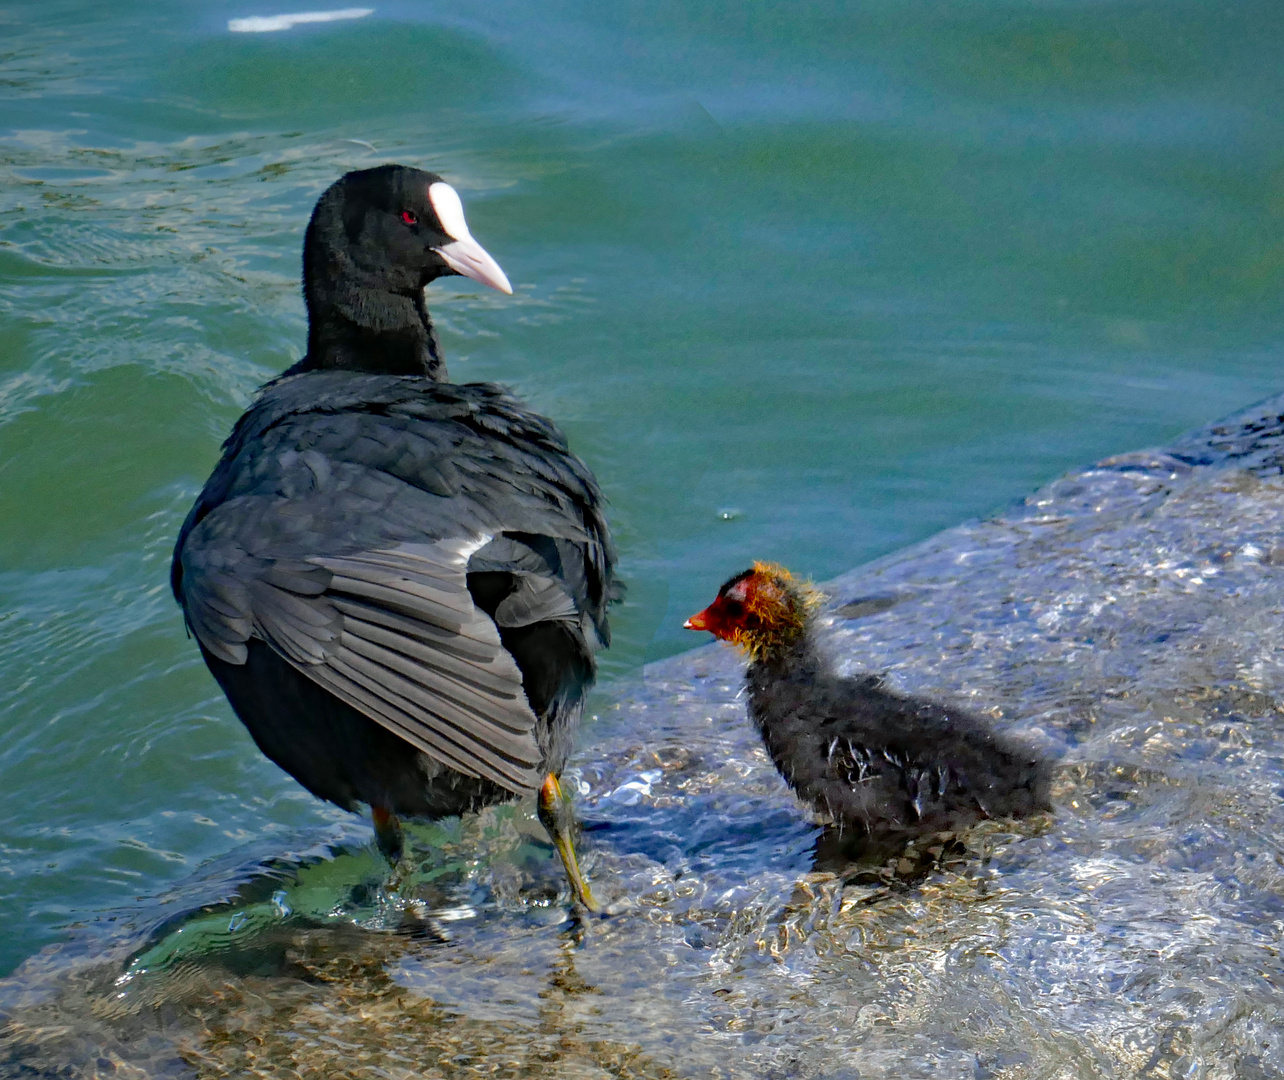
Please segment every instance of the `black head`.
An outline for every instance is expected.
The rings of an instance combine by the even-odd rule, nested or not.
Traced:
[[[398,164],[347,173],[321,195],[308,226],[304,246],[304,291],[310,318],[309,355],[304,366],[445,376],[423,298],[423,288],[436,278],[458,273],[509,294],[512,290],[502,270],[469,233],[458,193],[438,175]]]

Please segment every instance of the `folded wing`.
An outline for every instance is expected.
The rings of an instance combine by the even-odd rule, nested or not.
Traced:
[[[484,777],[518,793],[537,787],[540,756],[534,734],[536,719],[523,692],[521,671],[501,643],[495,622],[474,606],[466,584],[467,558],[490,539],[486,535],[284,562],[247,558],[221,572],[202,572],[200,543],[188,544],[185,594],[191,627],[208,651],[231,663],[243,663],[249,637],[259,636],[303,674],[436,760],[464,774]]]

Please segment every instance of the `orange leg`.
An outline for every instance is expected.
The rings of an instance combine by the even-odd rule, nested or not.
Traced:
[[[576,825],[572,804],[564,795],[558,778],[550,773],[546,777],[539,793],[538,806],[539,818],[549,834],[562,861],[575,898],[591,912],[602,911],[580,870],[573,842],[573,833]]]

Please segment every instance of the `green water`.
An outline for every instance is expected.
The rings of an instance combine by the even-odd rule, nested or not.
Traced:
[[[71,924],[187,877],[200,862],[248,843],[314,831],[337,818],[256,754],[187,641],[164,582],[172,539],[227,430],[258,384],[299,357],[305,331],[297,281],[300,236],[314,197],[342,171],[395,159],[440,171],[462,191],[473,231],[515,282],[512,299],[448,280],[429,295],[455,379],[504,380],[561,423],[607,489],[629,589],[604,666],[605,691],[643,663],[691,645],[679,624],[726,575],[759,556],[823,578],[997,506],[1094,457],[1156,442],[1279,388],[1284,316],[1284,8],[1275,0],[1228,5],[1170,0],[1089,3],[878,0],[864,4],[389,4],[363,20],[264,34],[229,34],[227,19],[291,8],[204,4],[6,3],[0,17],[0,973]]]

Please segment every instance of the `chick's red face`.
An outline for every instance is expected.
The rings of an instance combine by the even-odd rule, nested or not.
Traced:
[[[777,564],[757,562],[753,568],[733,577],[723,585],[713,603],[687,620],[684,625],[687,629],[708,631],[720,639],[739,647],[754,662],[790,648],[803,635],[810,613],[819,605],[819,594],[806,583],[797,581],[787,570]]]
[[[782,584],[769,568],[758,566],[732,578],[722,586],[715,601],[705,609],[689,618],[683,626],[688,629],[709,631],[722,640],[740,642],[745,634],[768,630],[788,619],[790,605]]]
[[[743,629],[750,615],[748,604],[752,571],[733,579],[723,586],[714,602],[700,612],[692,616],[683,625],[688,629],[709,631],[722,640],[733,640],[739,630]]]

